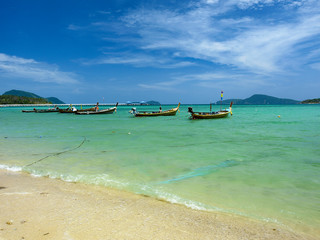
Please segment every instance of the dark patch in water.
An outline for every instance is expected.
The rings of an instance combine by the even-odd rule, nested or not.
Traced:
[[[69,152],[75,150],[79,148],[83,145],[85,141],[89,141],[85,139],[87,138],[85,136],[83,140],[80,144],[80,145],[72,149],[67,150],[60,152],[48,155],[47,156],[40,159],[29,164],[25,165],[25,167],[27,167],[37,163],[44,160],[45,159],[49,157],[56,156]]]
[[[203,167],[198,168],[186,174],[175,177],[175,178],[160,182],[157,184],[167,184],[169,183],[183,180],[199,176],[203,176],[219,170],[223,168],[230,167],[234,166],[239,164],[239,162],[232,160],[227,160],[215,165],[211,165]]]
[[[320,162],[318,161],[312,161],[308,160],[310,161],[305,161],[305,163],[314,167],[320,167]]]

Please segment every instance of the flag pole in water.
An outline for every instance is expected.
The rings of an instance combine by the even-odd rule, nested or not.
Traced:
[[[222,105],[223,95],[223,91],[221,89],[221,94],[220,107],[220,112],[222,109]]]

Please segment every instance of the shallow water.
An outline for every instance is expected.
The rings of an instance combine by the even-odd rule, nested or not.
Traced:
[[[53,113],[21,113],[22,107],[0,108],[0,167],[26,171],[39,176],[48,176],[65,180],[105,185],[186,205],[192,208],[230,212],[268,221],[273,221],[306,232],[314,232],[320,224],[320,147],[320,105],[268,106],[233,106],[233,116],[223,119],[201,120],[189,120],[187,110],[188,106],[184,105],[176,116],[149,118],[135,118],[128,113],[130,106],[119,106],[116,114],[108,115],[80,115]],[[193,105],[195,111],[209,111],[209,105]],[[150,110],[158,107],[146,106],[137,106],[138,110]],[[175,106],[163,106],[164,111]]]

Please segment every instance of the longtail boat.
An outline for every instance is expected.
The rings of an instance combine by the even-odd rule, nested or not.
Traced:
[[[22,110],[22,112],[26,113],[35,112],[35,109],[31,110]]]
[[[163,111],[148,111],[138,112],[137,113],[136,108],[132,108],[130,112],[132,114],[136,117],[147,117],[164,116],[172,116],[176,115],[177,111],[179,110],[180,104],[180,102],[177,107],[169,110]]]
[[[233,103],[231,102],[229,109],[222,110],[214,112],[194,112],[191,106],[190,108],[189,106],[188,111],[191,115],[191,119],[209,119],[224,118],[228,116],[229,114],[232,115],[232,105]]]
[[[92,110],[88,111],[81,111],[81,112],[79,111],[75,112],[76,114],[81,115],[98,114],[111,114],[115,112],[117,108],[118,104],[118,102],[115,107],[110,108],[96,111],[97,110],[91,111]]]
[[[51,109],[34,109],[36,113],[46,113],[55,112],[59,112],[59,108],[53,108]]]
[[[91,111],[95,111],[96,108],[94,107],[86,109],[75,110],[77,109],[73,110],[72,108],[63,109],[59,109],[59,113],[69,113],[82,112]]]

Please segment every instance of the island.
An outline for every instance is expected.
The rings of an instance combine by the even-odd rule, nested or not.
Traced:
[[[223,104],[228,105],[232,102],[236,105],[286,105],[297,104],[301,102],[299,101],[290,99],[280,98],[270,96],[261,94],[255,94],[248,98],[244,99],[229,99],[221,101],[217,101],[216,104]]]
[[[57,98],[56,97],[52,97],[44,98],[40,96],[33,93],[19,90],[11,90],[6,92],[2,95],[0,95],[0,104],[64,104],[64,102]]]
[[[320,98],[317,98],[313,99],[308,99],[301,102],[301,104],[320,104]]]

